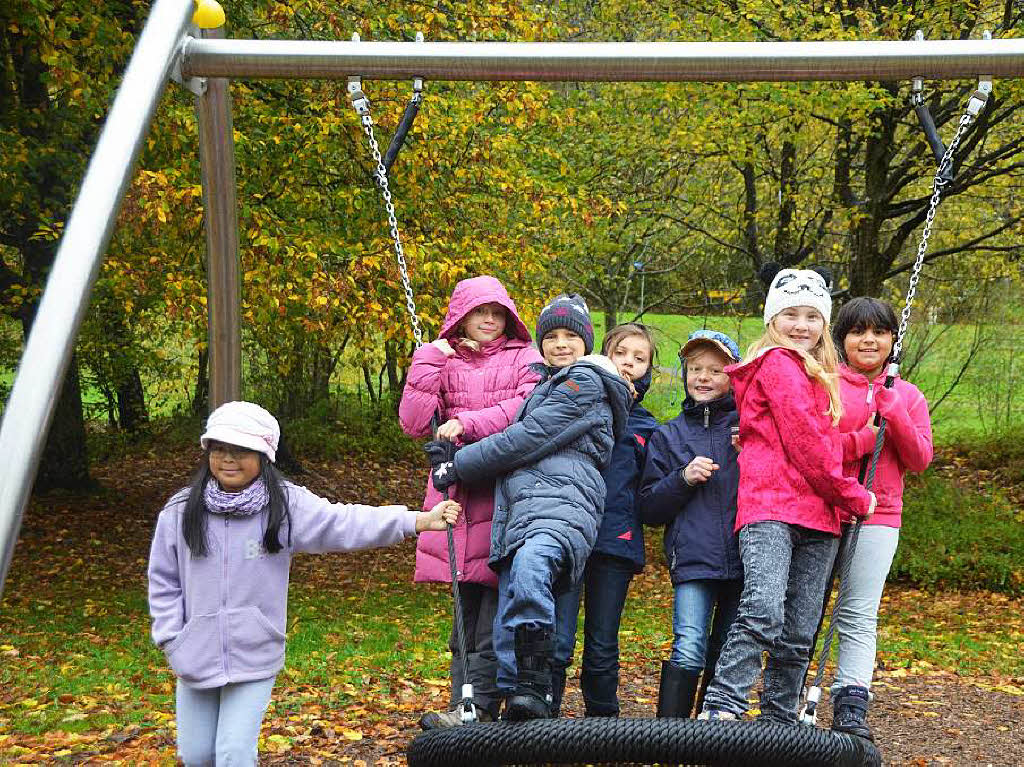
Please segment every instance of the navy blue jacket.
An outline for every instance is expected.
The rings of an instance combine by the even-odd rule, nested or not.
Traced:
[[[501,475],[495,487],[495,505],[491,531],[490,567],[499,571],[531,535],[544,532],[562,543],[570,584],[578,583],[597,538],[607,491],[602,474],[611,459],[613,446],[625,427],[631,397],[625,382],[607,357],[591,354],[562,369],[544,369],[545,376],[527,398],[509,428],[459,449],[455,457],[455,469],[461,481],[472,482]]]
[[[658,424],[654,417],[640,404],[651,383],[651,369],[633,384],[638,395],[632,405],[624,430],[614,445],[610,464],[603,474],[607,488],[605,509],[594,552],[620,557],[631,562],[636,572],[643,570],[645,560],[643,527],[637,513],[637,495],[645,461],[647,441]]]
[[[681,414],[655,431],[649,442],[647,459],[640,487],[640,518],[646,524],[667,524],[664,545],[673,584],[700,579],[741,579],[743,574],[736,535],[734,531],[739,477],[737,454],[731,443],[731,427],[739,423],[734,397],[730,394],[709,403],[700,404],[687,397]],[[691,486],[681,477],[681,472],[697,455],[711,458],[719,467],[706,482]]]

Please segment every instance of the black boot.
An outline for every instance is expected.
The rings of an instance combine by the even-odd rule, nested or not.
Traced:
[[[699,672],[690,671],[677,666],[668,661],[662,661],[657,717],[690,718],[699,679]]]
[[[515,690],[506,703],[505,718],[513,721],[550,718],[553,699],[552,692],[552,675],[551,668],[553,652],[553,643],[552,632],[548,629],[534,629],[524,626],[518,626],[515,631],[515,652],[517,668],[517,684]]]
[[[852,734],[873,742],[873,736],[866,722],[869,705],[869,691],[864,687],[849,685],[840,689],[834,696],[834,712],[832,726],[833,730]]]

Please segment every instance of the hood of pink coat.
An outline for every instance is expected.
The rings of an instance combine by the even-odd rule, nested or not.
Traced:
[[[481,276],[462,280],[457,284],[452,294],[440,336],[446,339],[450,339],[463,320],[473,309],[488,303],[497,303],[504,307],[508,313],[505,335],[518,338],[528,343],[532,341],[530,333],[518,314],[515,304],[500,281],[490,276]]]

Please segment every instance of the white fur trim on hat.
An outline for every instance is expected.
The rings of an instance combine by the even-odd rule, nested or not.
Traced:
[[[277,419],[261,406],[246,401],[233,401],[224,404],[215,409],[208,418],[205,431],[199,441],[204,450],[211,440],[238,446],[264,454],[273,462],[275,459],[280,437],[280,428]]]
[[[817,272],[810,270],[782,269],[774,278],[766,297],[764,311],[764,324],[767,326],[775,315],[788,308],[800,306],[809,306],[819,311],[828,325],[830,321],[832,302],[828,287],[823,277]]]

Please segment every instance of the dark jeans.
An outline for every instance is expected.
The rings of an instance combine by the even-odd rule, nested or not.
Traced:
[[[546,533],[538,533],[528,537],[512,558],[510,563],[499,571],[498,608],[494,623],[494,647],[498,660],[497,685],[503,696],[515,689],[517,677],[514,644],[514,634],[517,626],[554,631],[556,619],[556,595],[553,590],[565,568],[565,552],[559,540]]]
[[[617,716],[619,712],[617,693],[619,674],[619,653],[618,634],[628,588],[634,573],[633,564],[624,558],[595,553],[588,559],[582,583],[556,600],[556,641],[553,675],[556,709],[560,708],[560,704],[565,685],[566,672],[573,659],[581,592],[585,601],[584,634],[581,685],[587,716]]]
[[[836,536],[776,521],[751,523],[740,530],[739,541],[745,576],[744,585],[737,617],[730,631],[705,698],[704,709],[725,711],[741,716],[748,708],[747,696],[761,670],[762,651],[768,651],[760,708],[762,718],[785,723],[796,723],[798,714],[797,708],[826,583],[839,542]]]
[[[494,648],[493,635],[494,618],[497,612],[497,591],[485,585],[474,583],[460,583],[459,588],[468,666],[469,682],[473,684],[474,701],[477,706],[486,710],[493,715],[497,710],[500,700],[496,684],[497,659]],[[461,700],[463,684],[467,681],[464,676],[462,658],[454,625],[448,643],[452,654],[450,670],[452,684],[450,708],[454,708]]]

